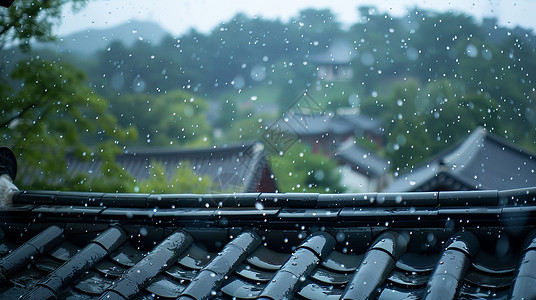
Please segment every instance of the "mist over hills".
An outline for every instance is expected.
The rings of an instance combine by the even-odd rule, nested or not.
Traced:
[[[164,36],[170,34],[156,23],[143,21],[130,21],[119,25],[104,29],[89,29],[64,36],[59,36],[57,41],[40,44],[39,47],[54,49],[58,52],[71,52],[81,54],[90,54],[103,49],[114,40],[120,40],[125,46],[130,47],[137,41],[142,40],[149,43],[158,44]]]

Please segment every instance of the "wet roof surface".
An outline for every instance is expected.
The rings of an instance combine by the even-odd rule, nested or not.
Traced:
[[[286,298],[309,299],[402,299],[438,299],[439,295],[445,299],[516,299],[536,297],[536,236],[533,231],[536,218],[536,188],[518,190],[423,193],[320,194],[279,194],[263,193],[220,195],[157,195],[22,191],[16,194],[12,204],[0,208],[0,298],[42,299],[46,298],[119,299],[279,299]]]
[[[454,148],[449,150],[408,173],[401,176],[385,189],[386,192],[399,191],[418,191],[441,190],[447,189],[451,190],[496,189],[507,189],[533,186],[536,182],[536,155],[528,152],[480,127],[468,136],[464,141]]]

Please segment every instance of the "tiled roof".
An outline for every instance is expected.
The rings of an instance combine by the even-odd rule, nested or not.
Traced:
[[[323,114],[294,114],[287,122],[290,127],[300,136],[313,136],[329,134],[338,135],[349,135],[358,133],[369,132],[375,134],[380,135],[381,122],[366,116],[357,113],[351,114],[346,114],[334,115],[325,113]]]
[[[369,177],[379,177],[383,175],[388,171],[390,167],[387,161],[368,150],[356,144],[353,139],[349,139],[339,146],[336,151],[335,158],[345,163],[348,163],[352,165],[352,169]]]
[[[269,164],[262,144],[256,142],[242,145],[216,146],[210,148],[194,149],[153,148],[133,150],[117,155],[116,162],[132,175],[136,179],[141,180],[149,178],[151,167],[154,163],[159,163],[164,166],[166,174],[170,177],[176,173],[177,168],[187,165],[196,174],[200,176],[208,176],[217,183],[218,190],[212,192],[226,192],[230,191],[239,192],[276,191],[275,180],[270,178]],[[80,173],[87,176],[88,180],[100,174],[102,161],[97,158],[87,161],[78,160],[72,156],[67,156],[67,177],[73,177]],[[259,186],[260,181],[269,182],[266,186]],[[26,181],[31,180],[27,177]]]
[[[43,299],[57,297],[61,299],[128,299],[175,298],[187,300],[198,299],[419,299],[534,299],[536,295],[536,187],[517,190],[446,192],[343,194],[284,194],[266,193],[186,195],[111,194],[44,191],[19,191],[12,196],[13,203],[0,208],[0,299]]]
[[[530,153],[491,133],[480,127],[472,133],[459,145],[439,155],[430,161],[424,163],[407,174],[403,174],[389,186],[385,190],[385,192],[404,191],[464,190],[485,189],[509,189],[533,186],[536,182],[536,154]]]

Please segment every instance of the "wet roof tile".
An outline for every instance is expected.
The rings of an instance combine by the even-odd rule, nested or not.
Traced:
[[[105,206],[94,200],[105,195],[96,193],[76,193],[69,204],[70,192],[20,192],[13,205],[4,206],[0,213],[7,218],[0,220],[0,268],[9,269],[0,288],[0,298],[33,299],[51,297],[65,298],[142,299],[160,298],[197,299],[266,299],[295,298],[306,299],[375,298],[379,299],[418,298],[434,299],[439,295],[451,298],[528,299],[536,295],[536,235],[532,233],[536,228],[536,188],[518,190],[446,193],[386,193],[330,195],[306,194],[259,194],[213,195],[138,195],[128,206],[129,194],[110,195]],[[54,204],[55,199],[62,199],[60,204]]]

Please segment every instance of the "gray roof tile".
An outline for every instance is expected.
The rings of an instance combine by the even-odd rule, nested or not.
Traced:
[[[134,196],[129,204],[130,194],[116,194],[105,206],[91,199],[102,199],[103,194],[22,191],[13,198],[14,204],[4,206],[0,212],[0,266],[15,265],[0,288],[0,298],[35,299],[39,297],[125,299],[175,298],[184,299],[279,299],[284,297],[309,299],[374,297],[378,299],[434,297],[508,299],[534,296],[536,245],[534,231],[536,227],[536,188],[510,190],[420,193],[318,195],[314,194],[271,194],[203,195],[152,195]],[[14,258],[18,249],[33,249],[31,254],[25,251],[23,263]],[[216,200],[218,205],[206,207],[204,201]],[[44,237],[53,241],[49,246]],[[256,204],[264,200],[262,207]]]

